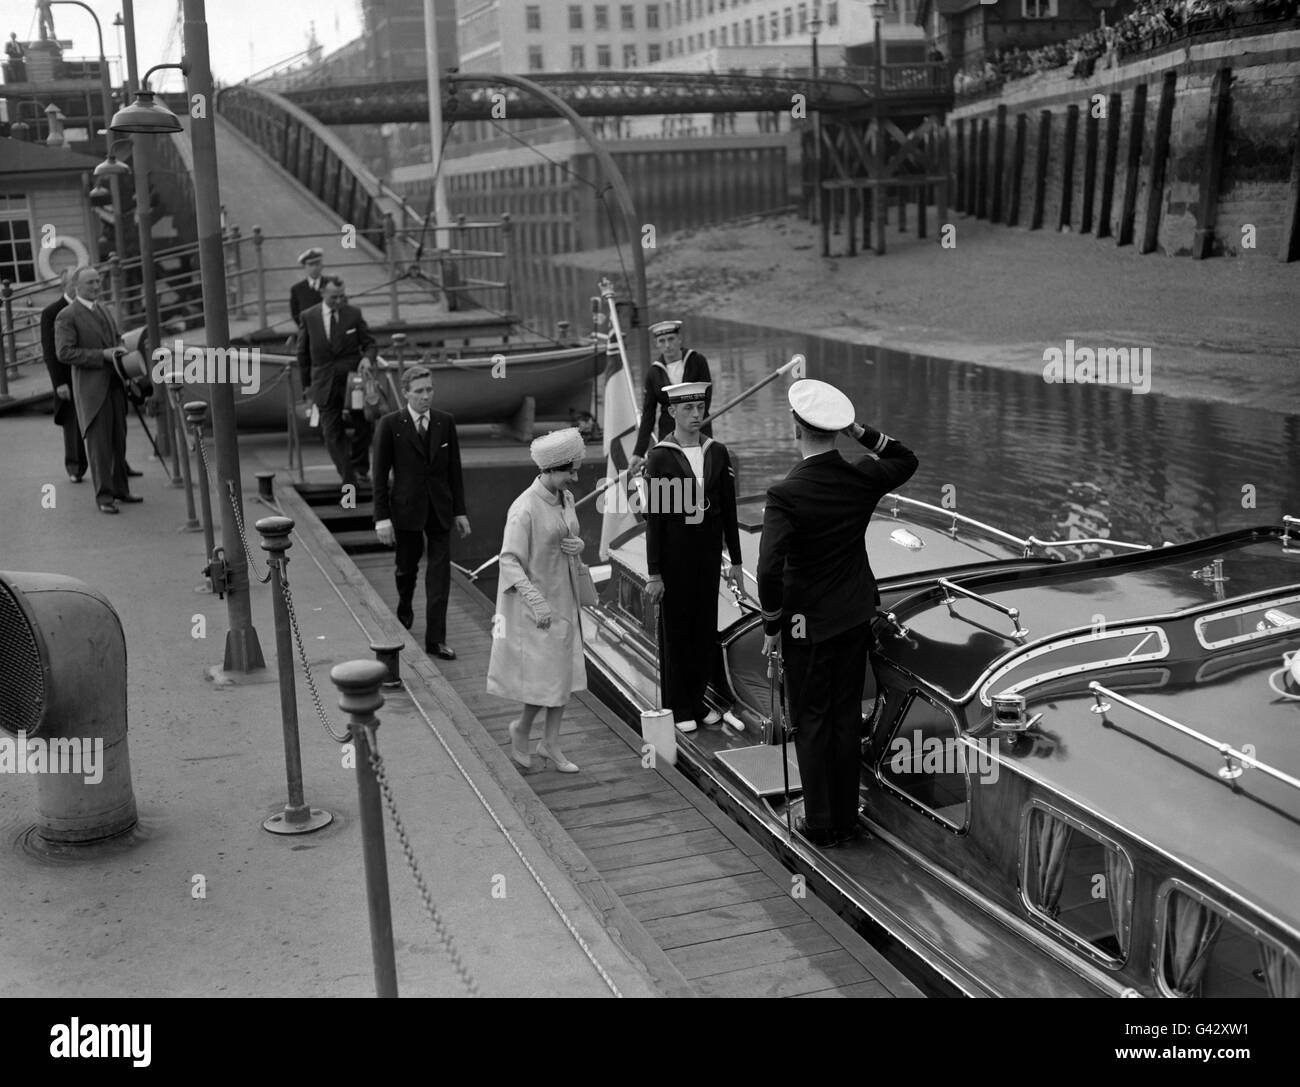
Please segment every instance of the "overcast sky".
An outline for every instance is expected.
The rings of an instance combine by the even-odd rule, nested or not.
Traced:
[[[315,23],[317,37],[327,53],[359,35],[361,24],[357,0],[205,0],[213,71],[217,78],[230,84],[307,48],[310,23]],[[141,74],[154,63],[179,62],[182,52],[182,39],[177,18],[178,0],[135,0],[134,8],[137,31],[137,51]],[[58,38],[74,42],[70,56],[96,56],[98,51],[93,21],[86,12],[70,4],[54,4],[52,11]],[[38,38],[35,0],[0,0],[0,31],[6,41],[11,30],[24,39]],[[118,29],[111,24],[122,8],[121,0],[85,0],[98,16],[104,29],[104,50],[111,59],[120,53]],[[151,84],[155,89],[180,89],[183,80],[179,72],[160,73]]]

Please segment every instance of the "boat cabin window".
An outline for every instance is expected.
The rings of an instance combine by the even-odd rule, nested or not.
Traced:
[[[1029,808],[1022,829],[1021,896],[1031,914],[1061,936],[1107,965],[1119,965],[1127,958],[1131,932],[1134,875],[1131,862],[1120,846],[1073,819],[1036,803]]]
[[[617,610],[631,620],[653,643],[657,644],[657,633],[654,629],[653,620],[653,609],[646,605],[643,587],[629,572],[615,564],[612,569],[611,579],[613,584],[611,602]]]
[[[1162,888],[1157,899],[1158,951],[1157,983],[1166,996],[1213,998],[1300,997],[1300,960],[1227,909],[1186,886],[1171,881]]]
[[[1215,649],[1267,637],[1278,631],[1300,629],[1300,595],[1259,602],[1200,617],[1195,622],[1196,637],[1206,649]]]
[[[956,719],[947,709],[917,691],[911,691],[908,695],[889,742],[883,749],[877,768],[878,777],[887,786],[951,829],[962,832],[968,824],[970,808],[970,774],[984,771],[983,780],[997,767],[982,768],[978,751],[972,744],[960,738]]]
[[[993,674],[981,690],[981,699],[987,706],[991,694],[1010,694],[1046,681],[1082,672],[1165,658],[1170,651],[1166,633],[1156,625],[1109,630],[1053,641],[1019,655]]]

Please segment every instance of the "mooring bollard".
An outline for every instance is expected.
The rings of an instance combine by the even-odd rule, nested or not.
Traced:
[[[293,638],[286,595],[289,534],[294,526],[294,520],[280,516],[259,519],[254,526],[262,536],[261,547],[267,553],[271,576],[283,737],[286,766],[288,801],[283,810],[267,818],[263,823],[264,829],[276,834],[298,834],[310,832],[328,825],[334,817],[326,810],[307,806],[304,799],[293,661]]]
[[[375,653],[377,661],[384,666],[387,671],[387,675],[383,682],[384,687],[400,687],[401,683],[399,654],[403,646],[401,642],[386,643],[372,642],[369,648]]]
[[[381,798],[378,783],[370,764],[370,746],[365,729],[379,726],[373,712],[385,703],[379,688],[386,673],[385,667],[376,661],[350,661],[331,668],[331,679],[342,693],[338,705],[350,715],[350,728],[355,755],[364,864],[377,997],[397,997],[397,987]]]
[[[214,557],[215,544],[208,475],[205,460],[200,449],[198,466],[202,519],[206,560],[209,565]],[[203,401],[189,401],[184,406],[186,420],[191,429],[197,449],[202,440],[203,427],[206,420],[208,405]],[[204,576],[208,578],[208,585],[205,589],[201,587],[197,591],[213,591],[209,569],[205,566]]]
[[[274,471],[262,471],[255,473],[258,484],[258,497],[268,502],[274,502],[274,492],[273,488],[275,473]]]

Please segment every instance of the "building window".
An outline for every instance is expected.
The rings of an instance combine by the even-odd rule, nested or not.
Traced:
[[[773,10],[769,17],[769,36],[772,41],[779,41],[779,32],[780,26],[779,13]]]
[[[662,51],[661,46],[657,43],[652,43],[648,45],[648,63],[653,64],[659,62],[662,58]]]
[[[607,5],[595,5],[594,10],[594,29],[598,31],[607,31],[609,28],[609,14]]]
[[[612,53],[610,45],[597,45],[596,50],[596,64],[598,69],[610,69],[612,66]]]
[[[658,4],[650,4],[646,6],[646,14],[645,16],[647,29],[660,29],[660,13]]]
[[[725,24],[718,28],[718,42],[720,46],[727,46],[727,28]]]
[[[712,29],[708,33],[708,43],[710,48],[714,47],[717,43],[716,38],[716,30]]]
[[[792,36],[794,32],[794,18],[792,8],[785,8],[783,12],[783,28],[784,36],[788,38]]]
[[[744,45],[748,46],[753,44],[753,27],[751,18],[744,21]]]
[[[837,0],[829,0],[826,7],[826,22],[828,27],[836,26],[838,22],[838,5]]]
[[[808,17],[807,3],[800,3],[797,8],[798,32],[803,33],[807,31]]]
[[[1029,19],[1048,19],[1055,18],[1057,14],[1057,0],[1023,0],[1023,17]]]
[[[583,11],[581,5],[569,5],[569,30],[583,30]]]
[[[625,69],[637,67],[637,48],[635,44],[624,44],[623,49],[623,66]]]
[[[767,21],[765,17],[761,16],[756,18],[757,40],[757,44],[764,44],[766,40],[766,33]]]
[[[674,6],[675,12],[674,21],[676,25],[680,25],[682,21],[682,11],[681,0],[675,0]]]
[[[572,45],[570,48],[570,66],[573,71],[582,71],[586,69],[584,45]]]
[[[37,279],[28,206],[25,193],[0,194],[0,278],[17,283],[34,283]]]
[[[707,13],[711,15],[715,12],[715,0],[708,0],[707,7]]]
[[[1132,863],[1120,848],[1079,823],[1056,812],[1035,806],[1029,810],[1023,841],[1021,888],[1027,908],[1054,928],[1060,929],[1082,948],[1115,966],[1127,959],[1130,941],[1134,882]]]
[[[525,10],[526,18],[526,29],[530,31],[539,31],[542,29],[541,24],[541,11],[539,5],[528,5]]]
[[[528,71],[540,71],[544,70],[543,48],[540,46],[528,46]]]
[[[635,9],[633,5],[622,5],[620,8],[620,25],[623,30],[631,30],[635,29]]]

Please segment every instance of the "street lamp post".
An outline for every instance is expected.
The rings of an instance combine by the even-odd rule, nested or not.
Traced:
[[[134,104],[118,112],[111,126],[115,131],[158,134],[180,132],[181,126],[175,115],[155,104],[147,83],[151,73],[162,68],[180,68],[186,76],[186,95],[190,104],[193,175],[207,347],[226,349],[230,338],[221,229],[221,209],[215,133],[214,92],[210,61],[204,0],[183,0],[185,64],[158,65],[146,72]],[[237,517],[242,517],[243,502],[232,383],[212,384],[211,397],[218,495],[221,511],[228,628],[223,662],[225,671],[249,672],[266,666],[252,618],[247,555]]]
[[[156,289],[156,272],[153,247],[152,222],[152,197],[150,181],[151,149],[149,138],[140,134],[131,136],[136,166],[136,214],[141,263],[142,288],[148,343],[152,351],[161,345],[161,326]],[[139,88],[133,5],[133,0],[122,0],[123,11],[115,22],[120,22],[124,33],[124,48],[127,66],[127,90],[133,95]],[[171,473],[173,487],[182,484],[178,450],[171,440],[174,428],[168,398],[163,396],[160,407],[160,449],[164,456],[170,452],[172,458]]]
[[[67,4],[79,7],[88,12],[95,23],[98,41],[101,90],[105,129],[105,144],[106,150],[111,139],[108,129],[113,112],[113,101],[107,60],[104,49],[102,27],[94,10],[80,0],[48,0],[52,4]],[[114,223],[114,241],[119,258],[125,258],[126,253],[125,246],[124,217],[120,185],[117,176],[112,176],[109,187],[112,196]],[[118,281],[114,286],[114,296],[117,303],[119,322],[124,315],[121,305],[122,284]]]

